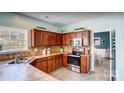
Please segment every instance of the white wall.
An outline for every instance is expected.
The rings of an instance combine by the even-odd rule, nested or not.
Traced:
[[[116,13],[115,25],[116,31],[116,68],[117,80],[124,80],[124,13]]]

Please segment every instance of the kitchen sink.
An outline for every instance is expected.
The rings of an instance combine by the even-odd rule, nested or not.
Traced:
[[[8,64],[25,64],[32,60],[34,58],[22,58],[24,59],[19,59],[18,63],[15,62],[17,61],[14,60],[8,63]]]

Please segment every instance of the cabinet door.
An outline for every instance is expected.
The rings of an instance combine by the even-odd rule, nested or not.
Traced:
[[[61,34],[57,34],[56,37],[56,45],[62,45],[62,35]]]
[[[82,73],[88,73],[89,71],[89,57],[87,56],[81,56],[81,58],[80,71]]]
[[[52,33],[51,31],[50,36],[50,45],[56,45],[56,33]]]
[[[63,54],[63,66],[66,67],[67,67],[67,54]]]
[[[32,47],[36,47],[41,45],[41,31],[36,29],[33,29],[31,32],[31,43]]]
[[[62,44],[65,45],[66,45],[67,40],[66,35],[67,34],[63,34],[62,37]]]
[[[50,36],[49,32],[47,32],[43,31],[42,34],[42,45],[46,45],[44,46],[50,45],[50,41],[48,40],[50,40]]]
[[[55,69],[55,56],[50,56],[52,57],[48,57],[48,73],[54,71]]]
[[[38,69],[43,71],[47,73],[47,61],[40,61],[42,62],[37,62],[37,67]]]
[[[90,31],[83,31],[83,46],[88,47],[86,46],[90,46]]]
[[[70,37],[69,35],[69,42],[71,38],[72,39],[75,38],[76,34],[75,32],[73,32],[69,33]]]
[[[61,55],[57,55],[56,58],[55,67],[56,69],[62,67],[62,60],[63,56]]]
[[[30,64],[38,69],[47,73],[47,59],[45,58],[42,58],[38,59],[30,63]]]
[[[76,32],[76,38],[83,38],[83,32],[81,30],[80,32]]]

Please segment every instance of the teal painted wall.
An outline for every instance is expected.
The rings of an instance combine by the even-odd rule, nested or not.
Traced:
[[[102,39],[103,41],[104,42],[99,45],[95,45],[93,46],[97,49],[106,49],[110,48],[110,37],[109,32],[96,32],[98,33],[94,33],[94,37],[100,37],[101,41]]]
[[[59,26],[55,25],[42,21],[38,20],[25,16],[15,13],[4,12],[0,12],[0,25],[3,26],[8,26],[18,28],[30,30],[30,29],[35,27],[38,26],[45,27],[49,29],[51,31],[53,31],[58,32],[59,30]]]

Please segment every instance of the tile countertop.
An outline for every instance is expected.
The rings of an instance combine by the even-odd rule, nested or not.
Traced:
[[[49,75],[41,71],[34,67],[29,64],[15,64],[13,65],[0,65],[0,80],[3,81],[56,81],[58,80]]]
[[[6,64],[12,61],[15,61],[13,60],[9,60],[0,62],[0,80],[2,81],[6,80],[4,81],[21,81],[19,80],[24,81],[30,81],[28,80],[35,81],[41,81],[39,80],[44,81],[58,81],[57,79],[47,74],[42,71],[41,71],[29,64],[30,63],[35,60],[39,58],[47,57],[51,56],[56,55],[67,53],[68,52],[63,52],[65,53],[53,53],[48,55],[32,56],[30,61],[26,64],[8,64],[10,65]]]

